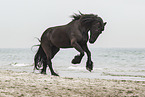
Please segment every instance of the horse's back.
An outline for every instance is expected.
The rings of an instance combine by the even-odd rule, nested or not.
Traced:
[[[69,33],[69,27],[66,25],[62,26],[52,27],[45,30],[41,38],[41,40],[46,41],[48,41],[53,45],[59,48],[70,48],[71,47]]]

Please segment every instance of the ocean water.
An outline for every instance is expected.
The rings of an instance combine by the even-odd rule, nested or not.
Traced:
[[[86,58],[87,60],[86,53],[81,63],[75,65],[71,63],[71,61],[74,57],[75,55],[79,54],[76,50],[72,49],[61,49],[52,60],[54,70],[61,76],[64,77],[72,77],[79,78],[77,77],[84,78],[90,78],[109,79],[126,80],[145,81],[145,49],[141,48],[136,48],[138,49],[132,48],[90,48],[90,50],[92,54],[92,60],[94,64],[94,68],[92,72],[87,71],[85,67],[86,67]],[[32,50],[28,48],[21,48],[17,49],[13,48],[2,49],[1,47],[0,52],[0,70],[8,70],[29,72],[33,72],[33,59],[36,52],[36,48]],[[50,75],[49,69],[47,69],[47,74]],[[36,70],[35,73],[39,73],[41,71]]]

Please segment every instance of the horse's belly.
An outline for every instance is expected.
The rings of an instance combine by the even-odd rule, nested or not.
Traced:
[[[70,48],[71,46],[69,42],[59,42],[58,44],[54,44],[56,47],[61,48]]]

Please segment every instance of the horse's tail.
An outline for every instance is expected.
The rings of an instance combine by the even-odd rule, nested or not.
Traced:
[[[37,70],[41,70],[39,69],[42,68],[43,64],[43,61],[46,61],[47,60],[46,55],[42,47],[40,46],[42,45],[40,45],[38,50],[34,58],[34,63],[35,67],[34,65],[34,71],[36,67]]]

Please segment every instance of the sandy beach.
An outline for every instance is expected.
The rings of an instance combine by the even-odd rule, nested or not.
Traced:
[[[53,76],[37,74],[36,73],[18,72],[11,71],[5,70],[7,71],[0,71],[0,97],[57,97],[63,97],[67,96],[76,97],[94,97],[101,96],[99,97],[118,96],[138,96],[142,97],[145,96],[145,82],[143,81],[136,81],[116,80],[107,80],[97,79],[77,78],[57,77]]]

